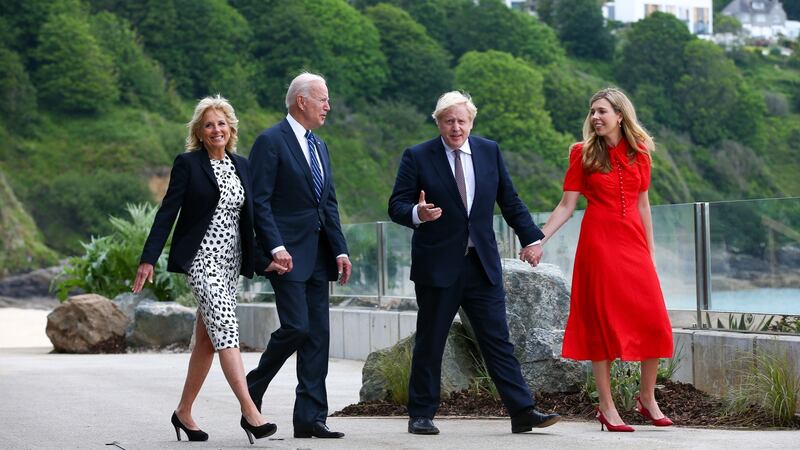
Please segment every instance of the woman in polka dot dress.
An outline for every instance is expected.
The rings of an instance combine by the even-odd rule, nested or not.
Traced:
[[[217,352],[225,375],[240,404],[242,415],[240,422],[252,444],[252,436],[260,438],[273,434],[277,427],[264,419],[249,395],[239,348],[238,322],[235,314],[236,302],[236,288],[240,274],[251,278],[253,274],[252,205],[248,160],[235,154],[238,121],[230,104],[223,97],[206,97],[197,104],[192,120],[188,124],[189,132],[186,142],[187,152],[177,156],[171,172],[169,186],[145,244],[132,290],[139,293],[146,281],[152,282],[155,265],[177,218],[168,260],[168,271],[187,274],[190,287],[199,304],[193,348],[181,399],[171,418],[178,440],[182,429],[190,441],[205,441],[209,436],[197,426],[192,417],[192,407]],[[268,270],[282,269],[273,263]]]

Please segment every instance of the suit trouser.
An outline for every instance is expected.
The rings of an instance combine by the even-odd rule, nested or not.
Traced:
[[[409,391],[409,416],[433,418],[440,404],[441,363],[448,332],[459,306],[465,310],[476,336],[490,375],[508,412],[512,415],[534,405],[530,390],[522,375],[519,363],[513,354],[514,348],[510,341],[505,309],[505,293],[502,285],[491,285],[474,249],[465,258],[463,269],[454,285],[446,288],[438,288],[415,284],[418,307],[416,339],[413,352]]]
[[[325,382],[328,370],[329,346],[329,296],[327,275],[322,255],[330,253],[319,250],[314,272],[307,282],[271,279],[271,283],[275,292],[276,306],[281,325],[279,329],[272,333],[266,349],[261,356],[258,366],[247,375],[249,394],[260,411],[262,399],[269,384],[285,362],[296,350],[297,354],[297,375],[298,381],[293,418],[293,425],[296,430],[307,430],[316,422],[325,422],[328,414],[327,395]]]

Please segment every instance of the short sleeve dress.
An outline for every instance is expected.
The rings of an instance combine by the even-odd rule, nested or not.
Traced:
[[[650,161],[646,155],[639,152],[633,162],[629,161],[627,142],[623,138],[617,146],[609,150],[612,170],[607,173],[585,171],[582,165],[582,143],[575,144],[570,153],[570,161],[564,183],[563,191],[578,191],[587,198],[588,205],[583,218],[574,264],[570,308],[561,354],[566,358],[595,361],[620,359],[630,361],[671,357],[673,352],[672,332],[657,274],[649,252],[645,231],[637,206],[638,194],[648,190],[650,181]]]

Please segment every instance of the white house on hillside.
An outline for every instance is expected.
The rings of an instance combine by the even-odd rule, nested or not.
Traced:
[[[698,35],[709,35],[713,33],[713,15],[712,0],[615,0],[614,2],[606,3],[603,7],[604,16],[608,19],[615,20],[625,23],[629,23],[638,21],[657,11],[672,14],[685,23],[691,32]]]
[[[787,16],[780,1],[776,0],[734,0],[723,9],[721,13],[737,18],[742,24],[744,30],[748,32],[751,37],[758,38],[773,39],[780,35],[795,38],[798,34],[798,23],[794,21],[787,21]]]

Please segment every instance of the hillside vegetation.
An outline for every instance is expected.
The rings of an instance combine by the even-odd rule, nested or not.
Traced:
[[[183,150],[187,122],[197,98],[218,92],[231,100],[240,119],[239,153],[246,155],[257,133],[284,117],[283,96],[288,81],[304,68],[326,75],[333,101],[328,123],[318,131],[330,147],[343,222],[386,220],[386,204],[403,149],[437,134],[429,115],[440,92],[460,88],[471,93],[479,109],[473,132],[499,141],[519,194],[533,211],[550,210],[558,202],[569,144],[579,140],[591,93],[609,85],[623,87],[633,98],[643,123],[657,137],[651,198],[655,204],[800,195],[800,162],[793,147],[800,133],[800,57],[765,56],[746,47],[728,51],[693,36],[675,16],[658,13],[628,27],[605,25],[596,0],[541,1],[548,9],[542,20],[507,8],[498,0],[388,0],[381,2],[369,0],[169,0],[130,2],[114,0],[6,0],[0,14],[0,167],[9,185],[3,183],[0,273],[50,261],[53,256],[36,236],[63,255],[81,252],[80,241],[111,232],[108,216],[124,216],[127,203],[155,201],[174,157]],[[25,236],[31,256],[5,256],[10,236]],[[14,221],[6,221],[6,211],[13,210]]]

